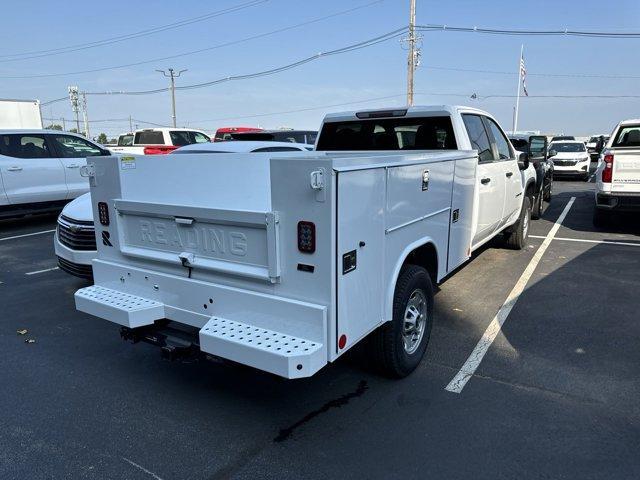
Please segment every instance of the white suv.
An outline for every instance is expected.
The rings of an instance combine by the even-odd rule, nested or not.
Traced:
[[[554,170],[554,176],[567,175],[574,176],[578,176],[586,181],[589,179],[590,156],[583,142],[577,141],[566,141],[553,141],[549,146],[549,159],[553,162]]]
[[[0,218],[23,215],[29,213],[59,210],[64,204],[89,190],[88,180],[80,176],[80,168],[86,164],[86,157],[106,155],[111,153],[97,144],[77,135],[65,132],[52,130],[0,130]]]

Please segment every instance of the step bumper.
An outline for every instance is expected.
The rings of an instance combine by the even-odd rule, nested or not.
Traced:
[[[96,285],[77,290],[74,296],[77,310],[100,317],[130,328],[135,328],[151,324],[155,321],[165,318],[165,311],[164,304],[157,301]]]
[[[257,327],[253,325],[219,317],[212,317],[199,332],[201,350],[208,353],[231,360],[290,379],[311,376],[327,363],[325,348],[323,344],[307,339],[296,337],[279,332]]]

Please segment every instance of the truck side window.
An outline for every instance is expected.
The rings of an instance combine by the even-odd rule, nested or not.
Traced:
[[[509,142],[503,133],[494,121],[487,117],[484,117],[485,122],[487,122],[492,134],[495,141],[497,152],[499,156],[499,160],[506,160],[514,158],[512,154]]]
[[[463,114],[462,116],[471,144],[472,148],[478,151],[480,162],[489,162],[494,160],[494,158],[488,136],[482,120],[479,115]]]
[[[22,135],[16,133],[11,135],[4,135],[0,136],[0,154],[7,156],[26,159],[33,158],[48,158],[53,157],[44,136],[28,134]]]

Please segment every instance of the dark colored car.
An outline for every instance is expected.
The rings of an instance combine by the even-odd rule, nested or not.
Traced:
[[[290,142],[314,145],[318,131],[300,130],[264,130],[259,132],[240,132],[231,134],[231,139],[236,140],[265,141]]]
[[[541,217],[545,208],[545,202],[550,202],[553,190],[553,163],[548,158],[548,142],[546,136],[538,135],[509,135],[509,139],[516,150],[529,154],[529,159],[536,171],[536,193],[533,201],[532,216],[535,220]]]

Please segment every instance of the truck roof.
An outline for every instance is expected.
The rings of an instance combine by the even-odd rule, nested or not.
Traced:
[[[640,124],[640,119],[636,118],[638,119],[629,119],[621,121],[619,124],[620,125],[639,124]]]
[[[426,105],[422,106],[400,107],[371,109],[333,113],[325,115],[324,122],[330,122],[356,120],[360,119],[357,115],[376,113],[389,112],[385,117],[395,116],[390,113],[392,112],[407,112],[400,115],[395,115],[400,117],[412,117],[424,115],[434,116],[435,115],[450,115],[455,114],[461,110],[492,116],[485,111],[471,107],[458,105]]]
[[[160,127],[156,128],[144,128],[138,129],[133,132],[134,134],[139,132],[150,131],[159,131],[163,132],[176,131],[193,131],[202,133],[208,136],[206,132],[202,130],[194,128],[185,128],[175,127],[177,128],[169,127]]]

